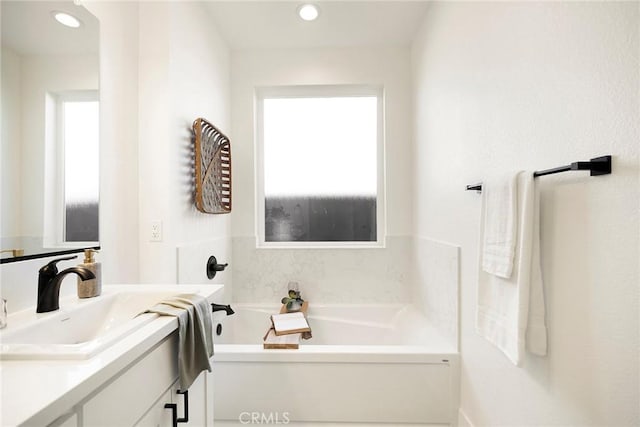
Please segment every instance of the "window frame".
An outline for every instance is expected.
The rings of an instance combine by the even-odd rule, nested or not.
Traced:
[[[54,197],[45,203],[44,245],[52,247],[69,248],[81,246],[97,246],[100,241],[66,241],[66,200],[65,196],[66,176],[65,154],[66,150],[64,104],[68,102],[100,102],[98,90],[71,90],[47,94],[52,119],[49,123],[50,128],[48,145],[53,148],[48,150],[53,156],[47,160],[47,167],[55,178],[53,183],[48,183],[48,178],[45,182],[46,193],[51,192]],[[98,188],[98,207],[100,198],[100,192]],[[50,216],[54,221],[47,220]]]
[[[386,242],[386,194],[385,128],[384,89],[382,85],[301,85],[299,86],[279,86],[259,87],[255,88],[254,101],[254,127],[255,133],[254,142],[255,176],[255,220],[256,248],[280,249],[311,249],[315,248],[342,249],[385,248]],[[333,98],[335,97],[377,97],[377,147],[376,154],[377,166],[376,213],[376,241],[344,241],[340,242],[332,241],[305,241],[269,242],[265,240],[265,208],[264,173],[264,99],[300,98]]]

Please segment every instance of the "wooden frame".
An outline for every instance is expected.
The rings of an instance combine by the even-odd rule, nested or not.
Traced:
[[[231,212],[232,206],[231,162],[230,139],[207,120],[198,117],[193,124],[193,130],[195,137],[195,204],[197,209],[203,213],[218,214]]]

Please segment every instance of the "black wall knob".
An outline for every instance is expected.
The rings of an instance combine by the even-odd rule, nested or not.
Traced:
[[[220,271],[224,271],[225,269],[228,265],[228,263],[220,264],[217,261],[216,257],[214,256],[210,256],[207,262],[206,267],[206,272],[207,276],[209,279],[213,279],[215,277],[216,273]]]

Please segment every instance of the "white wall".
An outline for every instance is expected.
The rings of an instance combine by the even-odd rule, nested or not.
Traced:
[[[0,235],[4,238],[21,236],[20,206],[21,184],[20,174],[21,150],[21,113],[22,109],[20,92],[21,86],[21,57],[12,50],[3,46],[2,51],[1,91],[2,97],[2,118],[1,137],[4,144],[0,144],[1,152],[0,164],[1,178],[1,204],[2,208],[1,217]],[[13,140],[14,143],[5,143]]]
[[[82,4],[100,20],[100,240],[102,251],[98,257],[102,263],[103,283],[137,283],[139,279],[138,216],[138,12],[138,4],[134,2],[115,2],[87,1]]]
[[[193,160],[191,124],[198,117],[204,117],[225,132],[229,132],[229,79],[229,51],[208,18],[207,12],[202,4],[192,2],[140,3],[139,125],[139,198],[140,220],[139,240],[140,256],[140,281],[147,283],[167,283],[185,280],[207,281],[205,266],[209,255],[216,255],[221,262],[230,262],[230,215],[211,215],[198,212],[194,205]],[[199,260],[198,275],[183,271],[190,279],[178,277],[178,247],[183,247],[182,256],[195,257]],[[151,221],[163,221],[163,242],[150,242]],[[216,279],[230,279],[230,275],[220,274]],[[187,251],[188,246],[192,246],[198,250]]]
[[[299,280],[302,293],[327,301],[360,299],[383,301],[391,295],[393,300],[408,300],[409,276],[406,247],[411,231],[411,190],[410,151],[411,125],[410,102],[410,56],[408,48],[354,49],[294,49],[242,50],[232,52],[232,136],[234,217],[232,227],[235,264],[234,273],[234,299],[258,302],[280,300],[289,280]],[[341,84],[368,84],[384,86],[386,109],[385,113],[387,226],[387,249],[369,250],[296,250],[294,257],[291,250],[255,249],[254,142],[254,88],[260,86],[295,85],[336,85]],[[370,269],[360,267],[358,278],[349,272],[349,267],[367,265]],[[337,253],[340,262],[333,263]],[[347,282],[355,285],[347,288]]]
[[[96,1],[85,4],[100,19],[102,60],[101,65],[101,121],[109,126],[101,135],[101,242],[105,269],[111,269],[111,274],[103,273],[108,283],[126,282],[161,283],[207,281],[204,266],[209,255],[214,253],[223,261],[231,257],[229,238],[230,217],[200,214],[194,210],[192,201],[190,125],[196,117],[206,117],[224,129],[229,127],[229,52],[210,22],[201,4],[192,2],[149,2],[141,3]],[[149,242],[151,221],[163,221],[163,242]],[[217,275],[216,281],[231,280],[229,275]],[[191,267],[200,266],[196,274]]]
[[[205,118],[227,135],[231,130],[230,107],[230,51],[211,21],[208,12],[203,4],[173,2],[171,6],[171,65],[169,76],[171,87],[171,104],[173,108],[171,116],[175,159],[180,159],[173,171],[174,188],[177,202],[173,209],[179,232],[177,243],[177,280],[181,283],[218,283],[230,286],[232,281],[231,269],[219,273],[210,281],[206,276],[206,262],[211,255],[215,255],[219,263],[233,263],[231,245],[231,220],[235,213],[218,215],[204,214],[196,210],[193,197],[193,160],[192,155],[193,143],[190,130],[194,120],[199,117]]]
[[[639,45],[638,40],[639,4],[635,2],[465,3],[433,2],[413,48],[415,96],[415,230],[418,238],[450,242],[461,247],[461,346],[462,362],[461,409],[474,425],[636,425],[640,424],[638,287],[639,283],[639,174]],[[547,168],[606,154],[614,155],[613,175],[592,178],[579,171],[540,178],[543,270],[546,294],[549,354],[546,358],[527,356],[521,369],[513,366],[502,353],[474,332],[476,293],[480,196],[464,190],[464,185],[481,181],[491,171]]]

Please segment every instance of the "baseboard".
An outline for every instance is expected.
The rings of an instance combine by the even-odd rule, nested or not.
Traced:
[[[475,427],[468,417],[462,409],[463,408],[459,408],[458,415],[458,427]]]

